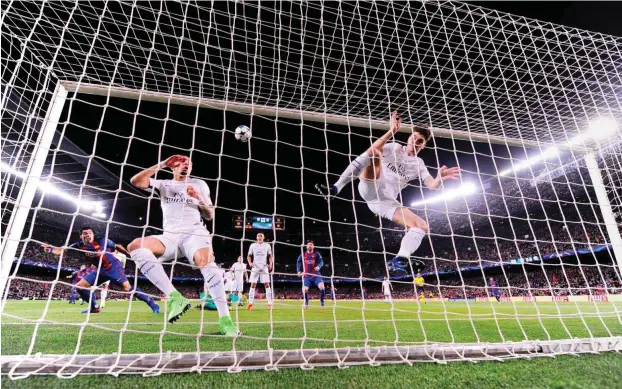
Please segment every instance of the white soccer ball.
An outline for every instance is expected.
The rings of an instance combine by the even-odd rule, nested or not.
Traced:
[[[235,137],[238,141],[245,142],[249,141],[250,140],[252,136],[250,128],[245,125],[239,125],[235,130]]]

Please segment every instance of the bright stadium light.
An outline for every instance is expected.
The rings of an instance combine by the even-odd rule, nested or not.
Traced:
[[[528,159],[517,163],[512,167],[504,170],[499,173],[500,176],[506,176],[511,173],[520,171],[525,169],[539,162],[559,155],[559,150],[556,146],[552,146],[547,149],[542,153]]]
[[[615,119],[611,118],[600,118],[590,121],[588,128],[588,133],[593,139],[600,140],[608,138],[614,135],[618,130],[618,124]]]
[[[52,184],[46,181],[39,181],[37,185],[39,190],[46,195],[53,195],[74,203],[81,209],[91,210],[95,210],[96,212],[105,216],[102,212],[104,208],[103,203],[96,201],[80,200],[69,194],[62,191]],[[27,174],[19,171],[4,162],[0,162],[0,171],[8,173],[20,178],[23,180],[27,178]]]
[[[436,203],[449,200],[460,197],[464,197],[474,193],[477,191],[477,186],[472,183],[465,183],[457,188],[445,191],[440,195],[432,197],[428,199],[418,201],[411,203],[411,207],[415,207],[428,204]]]
[[[598,119],[591,120],[586,131],[569,141],[569,145],[576,145],[591,140],[603,140],[611,137],[618,132],[618,124],[616,120],[612,118],[596,118]]]
[[[91,214],[91,216],[101,218],[103,219],[107,217],[108,216],[104,213],[100,212],[95,212]]]

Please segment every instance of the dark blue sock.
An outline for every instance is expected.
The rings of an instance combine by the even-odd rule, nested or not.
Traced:
[[[308,305],[309,303],[309,299],[308,294],[307,292],[303,292],[304,295],[305,305]]]
[[[326,289],[321,289],[320,292],[320,298],[321,306],[324,306],[325,290]]]
[[[140,300],[145,302],[146,303],[151,306],[153,302],[153,301],[148,295],[144,294],[140,288],[131,287],[133,288],[129,290],[131,291],[129,292],[135,291],[135,297]]]
[[[76,297],[77,295],[75,287],[72,290],[72,291],[69,301],[71,303],[75,303]]]
[[[77,291],[80,296],[85,302],[89,302],[90,299],[90,308],[93,309],[97,308],[96,300],[95,296],[92,296],[91,291],[86,289],[77,289]]]

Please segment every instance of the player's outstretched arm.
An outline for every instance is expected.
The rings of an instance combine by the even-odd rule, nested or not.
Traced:
[[[386,133],[376,140],[368,150],[368,154],[372,155],[374,149],[378,150],[382,152],[385,144],[392,138],[393,138],[394,134],[398,132],[401,126],[401,120],[398,115],[397,112],[393,112],[391,116],[390,123],[390,129]]]
[[[62,248],[50,246],[51,245],[41,244],[41,246],[44,252],[49,253],[56,255],[61,255],[64,251]]]
[[[131,255],[127,249],[122,245],[120,244],[116,244],[115,247],[115,249],[129,257],[131,257]]]
[[[181,161],[188,158],[187,156],[179,155],[173,155],[165,160],[149,168],[145,169],[138,173],[130,179],[130,183],[136,187],[142,189],[146,189],[150,186],[149,180],[158,170],[163,169],[167,167],[172,168]]]
[[[424,184],[428,189],[438,189],[442,184],[445,180],[452,179],[452,180],[460,178],[460,168],[458,167],[447,168],[447,166],[443,165],[439,169],[436,177],[429,177],[425,179]]]

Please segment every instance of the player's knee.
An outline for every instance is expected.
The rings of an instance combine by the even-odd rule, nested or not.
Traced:
[[[213,262],[211,252],[211,250],[207,249],[200,249],[194,254],[193,258],[194,262],[197,267],[202,268],[206,266],[210,263]]]
[[[140,248],[143,246],[143,239],[141,238],[136,238],[128,245],[128,249],[130,252]]]
[[[424,222],[420,222],[418,226],[417,224],[417,227],[423,230],[426,234],[426,235],[429,234],[430,230],[429,231],[429,226],[428,224]]]

